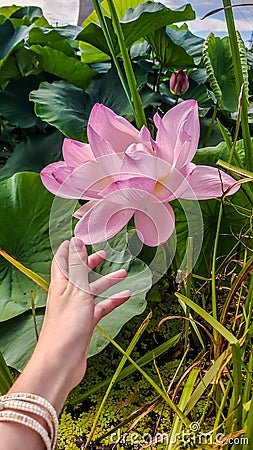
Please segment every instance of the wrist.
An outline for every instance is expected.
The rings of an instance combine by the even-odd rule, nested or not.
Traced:
[[[52,360],[49,356],[43,355],[42,351],[38,352],[35,351],[27,365],[19,377],[10,390],[10,393],[19,392],[25,392],[38,395],[49,401],[54,407],[59,415],[62,408],[71,389],[69,381],[69,376],[62,366],[58,365],[57,361]]]

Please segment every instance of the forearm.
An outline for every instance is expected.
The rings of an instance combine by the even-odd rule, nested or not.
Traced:
[[[3,450],[40,450],[44,450],[45,446],[40,436],[34,431],[24,426],[14,423],[2,422],[0,425],[0,449]]]
[[[11,393],[22,392],[30,393],[38,395],[49,401],[54,407],[58,415],[59,415],[70,390],[67,373],[63,363],[57,362],[57,353],[54,358],[54,359],[49,356],[43,355],[43,351],[39,350],[35,352],[22,373],[13,385],[9,392]]]
[[[58,415],[62,408],[69,392],[67,376],[63,366],[62,369],[57,368],[57,362],[43,355],[43,351],[39,349],[34,354],[24,370],[12,387],[8,394],[23,393],[39,395],[51,403],[54,407]],[[18,450],[22,449],[29,450],[43,450],[46,448],[42,438],[39,434],[26,426],[10,422],[0,422],[0,450]],[[26,411],[25,415],[37,420],[47,430],[47,423],[43,418]],[[23,413],[17,410],[16,413]],[[7,407],[7,411],[11,411]]]
[[[57,418],[71,389],[79,383],[85,374],[88,348],[95,325],[104,317],[127,300],[131,295],[129,291],[122,291],[115,295],[95,303],[95,298],[125,278],[127,274],[123,269],[107,275],[89,284],[88,273],[105,259],[103,255],[95,254],[88,258],[86,249],[80,239],[74,238],[70,242],[66,241],[59,248],[53,260],[51,272],[51,279],[44,321],[37,346],[28,364],[9,392],[7,396],[0,398],[0,450],[42,450],[55,448],[58,424]],[[15,424],[18,419],[22,424]],[[35,428],[36,432],[31,429]]]

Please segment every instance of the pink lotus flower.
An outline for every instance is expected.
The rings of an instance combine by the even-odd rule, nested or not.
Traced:
[[[145,127],[138,131],[129,122],[101,104],[97,104],[92,108],[87,130],[89,145],[66,138],[63,145],[64,161],[51,164],[43,169],[41,173],[42,180],[47,189],[60,197],[90,200],[75,213],[75,217],[80,219],[75,228],[75,235],[79,237],[88,245],[104,241],[112,237],[124,227],[133,216],[138,236],[146,245],[156,246],[167,241],[175,228],[175,219],[173,210],[169,202],[176,198],[200,200],[220,197],[234,182],[233,178],[217,169],[206,166],[197,166],[191,162],[195,154],[199,139],[199,128],[198,107],[196,101],[191,100],[180,103],[165,114],[162,119],[157,113],[153,118],[157,129],[156,141],[152,139],[149,130]],[[234,187],[229,194],[235,193],[238,187]]]

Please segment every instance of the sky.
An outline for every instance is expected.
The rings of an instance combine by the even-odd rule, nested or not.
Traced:
[[[223,6],[222,0],[191,0],[187,2],[191,4],[196,13],[197,19],[188,23],[190,30],[195,34],[205,37],[212,31],[215,35],[222,36],[227,34],[224,11],[216,13],[202,20],[203,17],[208,13]],[[238,7],[234,7],[233,11],[237,27],[246,43],[249,43],[253,30],[253,0],[232,0],[232,5],[239,5]],[[176,5],[180,6],[186,3],[184,0],[164,0],[164,4],[174,9]]]
[[[162,0],[162,2],[173,9],[175,9],[187,3],[191,3],[197,15],[197,19],[188,23],[190,30],[195,34],[205,37],[212,31],[218,36],[222,36],[226,34],[226,26],[224,18],[224,12],[217,13],[203,20],[201,20],[205,14],[217,8],[222,7],[222,0]],[[14,3],[17,5],[34,5],[41,6],[48,20],[54,25],[58,22],[59,24],[76,23],[78,15],[78,10],[79,0],[0,0],[0,6],[10,5]],[[245,42],[249,45],[253,31],[253,0],[232,0],[232,4],[241,6],[233,8],[237,28],[240,32]]]

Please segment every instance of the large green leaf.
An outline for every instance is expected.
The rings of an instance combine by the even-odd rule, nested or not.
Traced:
[[[141,1],[139,0],[114,0],[114,5],[117,12],[118,17],[121,19],[124,15],[128,8],[136,8]],[[85,20],[82,25],[83,29],[84,28],[91,23],[95,23],[98,21],[98,17],[96,11],[93,11]],[[107,17],[111,17],[111,16],[107,0],[103,0],[100,4],[104,15]]]
[[[57,27],[50,26],[46,27],[35,27],[30,31],[29,36],[29,43],[34,44],[44,44],[49,46],[53,48],[60,48],[57,46],[57,42],[62,41],[60,42],[66,41],[70,43],[74,48],[78,48],[78,35],[83,31],[82,27],[75,25],[65,25],[67,26]]]
[[[233,112],[237,110],[238,106],[238,96],[236,88],[236,82],[232,58],[231,48],[228,35],[221,39],[219,37],[215,37],[213,33],[211,33],[206,40],[203,49],[203,58],[211,87],[218,101],[221,108]],[[247,96],[248,88],[247,61],[246,51],[238,37],[240,50],[240,54],[242,62],[246,94]]]
[[[0,16],[3,16],[7,18],[11,17],[13,13],[14,13],[21,7],[17,6],[11,5],[13,6],[4,6],[0,8]]]
[[[178,269],[186,252],[187,239],[189,235],[188,223],[192,223],[192,233],[195,256],[200,249],[199,244],[202,233],[203,239],[203,244],[194,271],[205,276],[210,274],[212,257],[215,238],[220,207],[220,200],[213,199],[199,202],[200,210],[198,211],[196,206],[197,202],[188,201],[174,202],[174,208],[176,215],[177,247],[178,260],[176,264]],[[219,257],[226,257],[237,243],[238,245],[239,236],[245,232],[250,226],[250,214],[251,208],[245,195],[241,188],[235,195],[226,199],[221,224],[217,255],[217,268],[223,260]],[[215,147],[211,147],[198,150],[194,159],[194,163],[215,166],[218,159],[222,158],[228,160],[229,153],[226,144],[223,142]],[[234,254],[241,251],[241,247],[239,244],[234,250]],[[241,144],[240,140],[237,144],[237,150],[242,152]],[[203,229],[199,226],[202,224],[198,220],[202,214],[203,224]]]
[[[31,45],[39,45],[49,47],[53,49],[58,50],[62,52],[66,55],[71,57],[75,57],[75,51],[71,44],[73,44],[73,41],[80,32],[80,27],[69,26],[65,28],[52,28],[36,27],[32,28],[29,34],[28,43]]]
[[[180,68],[193,67],[200,62],[202,55],[202,48],[204,40],[198,36],[194,36],[189,30],[176,30],[169,27],[161,28],[147,35],[147,39],[151,46],[156,56],[163,66]]]
[[[95,64],[98,62],[105,62],[110,60],[110,56],[106,53],[100,50],[94,46],[88,43],[84,42],[80,42],[81,58],[81,59],[84,63],[91,64]],[[106,51],[107,53],[107,48]]]
[[[199,108],[203,108],[208,111],[213,105],[212,99],[209,91],[205,84],[199,84],[192,79],[191,74],[189,77],[189,90],[182,96],[182,100],[193,99],[197,100]],[[169,82],[168,81],[161,83],[160,88],[161,93],[167,97],[163,98],[168,101],[169,104],[173,104],[175,101],[175,95],[172,94],[169,87]]]
[[[184,6],[175,10],[165,7],[162,3],[143,2],[134,9],[129,9],[121,21],[122,29],[124,34],[127,47],[129,47],[135,42],[141,38],[158,29],[167,25],[187,20],[191,20],[195,18],[195,14],[190,4]]]
[[[194,157],[193,162],[198,165],[206,165],[216,167],[216,162],[220,159],[224,161],[228,161],[229,159],[230,152],[228,148],[226,143],[223,141],[218,144],[219,145],[200,148],[198,149]],[[244,162],[245,156],[244,141],[241,139],[236,142],[235,148],[240,157],[242,162]],[[252,145],[253,143],[253,137],[252,139]]]
[[[46,190],[42,184],[38,174],[30,173],[20,173],[0,183],[0,247],[24,265],[37,273],[49,281],[50,264],[52,255],[49,237],[49,216],[54,196]],[[46,293],[43,289],[36,285],[23,274],[0,256],[0,322],[4,321],[19,315],[31,308],[30,292],[34,290],[35,302],[35,306],[44,306],[46,299]],[[59,239],[64,240],[66,236],[62,233],[61,228],[58,231]],[[55,221],[60,220],[56,216]]]
[[[224,141],[213,147],[207,147],[198,149],[195,156],[193,160],[194,163],[200,165],[206,165],[215,167],[218,160],[221,159],[224,161],[228,161],[229,159],[229,150],[227,147],[226,143]]]
[[[1,323],[0,324],[0,348],[4,356],[6,362],[9,366],[21,371],[29,360],[34,348],[36,344],[36,334],[34,324],[34,320],[31,311]],[[40,330],[43,322],[44,314],[42,308],[41,311],[37,311],[36,320],[37,329]]]
[[[130,113],[129,104],[120,82],[115,68],[111,68],[107,73],[98,75],[89,85],[86,92],[78,88],[63,81],[57,81],[51,84],[46,82],[41,84],[37,91],[32,91],[30,95],[30,99],[35,102],[35,112],[41,119],[56,127],[65,135],[70,138],[83,141],[86,135],[86,129],[90,112],[95,103],[102,103],[115,111],[117,114],[126,115]],[[138,65],[136,68],[137,80],[138,85],[142,85],[147,75]]]
[[[0,114],[6,118],[10,124],[15,125],[22,128],[28,128],[36,125],[43,128],[44,126],[39,118],[35,115],[34,111],[34,107],[33,103],[29,99],[30,90],[38,88],[40,81],[36,76],[29,76],[24,78],[20,78],[16,80],[12,80],[4,91],[0,93]]]
[[[184,48],[177,45],[172,42],[169,38],[166,32],[165,28],[161,28],[147,35],[147,39],[156,57],[160,62],[162,66],[182,68],[191,67],[195,64],[194,63],[193,58],[189,55],[187,53]]]
[[[5,23],[8,18],[11,17],[12,14],[20,8],[17,6],[5,6],[0,8],[0,24],[1,24]]]
[[[100,323],[101,327],[106,330],[111,337],[115,337],[125,323],[133,316],[142,313],[146,305],[145,296],[152,283],[152,278],[151,273],[147,266],[141,261],[133,257],[127,250],[127,238],[126,229],[123,229],[120,233],[108,242],[99,245],[99,249],[106,248],[107,256],[108,260],[91,274],[91,281],[100,276],[123,267],[128,271],[128,275],[127,279],[103,294],[97,301],[104,298],[105,295],[110,295],[116,292],[120,289],[130,289],[132,293],[132,298],[119,308],[104,318]],[[20,370],[23,368],[30,356],[36,342],[34,326],[34,320],[31,311],[26,312],[3,322],[0,325],[0,348],[8,365]],[[62,221],[59,228],[59,223],[51,223],[51,231],[54,237],[51,244],[58,246],[63,238],[63,234],[69,235],[69,224],[71,220],[71,213],[67,219]],[[94,331],[89,351],[89,357],[101,351],[109,342],[97,331]],[[66,214],[66,211],[70,212],[73,208],[75,201],[68,202],[64,199],[57,199],[58,202],[56,208],[59,215]],[[36,310],[36,321],[38,329],[40,329],[43,317],[43,309],[40,308]],[[43,246],[38,241],[39,247],[37,247],[37,242],[32,248],[33,258],[37,257],[34,250]],[[42,256],[39,252],[37,259]],[[56,211],[53,206],[53,213]]]
[[[160,3],[153,3],[148,1],[140,4],[134,9],[128,9],[125,15],[121,20],[121,25],[126,46],[130,48],[133,43],[153,32],[158,29],[170,24],[186,20],[190,20],[195,18],[195,14],[190,4],[176,10],[172,10]],[[78,39],[95,47],[110,56],[110,52],[100,26],[93,23],[91,23],[79,34]],[[119,53],[119,48],[117,45],[117,39],[113,31],[111,19],[107,18],[107,24],[117,53]]]
[[[40,7],[34,6],[23,6],[25,7],[20,7],[11,15],[10,19],[15,28],[21,27],[22,25],[29,26],[32,24],[36,24],[38,26],[47,26],[49,25],[47,20],[43,15],[42,9]]]
[[[205,84],[199,84],[194,81],[190,75],[190,85],[188,90],[185,94],[181,95],[183,100],[187,100],[196,99],[198,103],[199,108],[201,108],[207,111],[213,106],[213,100],[210,94],[210,92]]]
[[[110,51],[108,46],[103,32],[99,24],[91,23],[82,31],[79,33],[78,37],[81,53],[81,57],[84,62],[88,62],[90,63],[95,62],[99,62],[105,60],[110,59]],[[111,38],[116,53],[119,53],[119,49],[116,36],[114,32],[111,19],[106,18],[107,25]]]
[[[38,117],[55,127],[63,133],[67,137],[81,141],[85,140],[85,130],[92,105],[91,105],[89,96],[83,90],[64,81],[57,81],[51,84],[47,82],[42,83],[37,91],[32,91],[30,94],[30,98],[35,104],[35,111]]]
[[[14,48],[29,36],[29,32],[31,28],[32,27],[22,26],[16,29],[14,27],[10,21],[11,20],[7,20],[4,24],[0,25],[0,34],[1,38],[0,45],[0,60],[2,60],[7,57]]]
[[[115,66],[107,72],[99,74],[91,81],[86,91],[80,89],[63,81],[56,81],[51,84],[46,82],[42,83],[37,91],[31,91],[30,98],[35,104],[35,112],[42,120],[57,128],[66,136],[70,138],[82,141],[86,139],[86,128],[91,110],[95,103],[101,103],[107,106],[118,114],[132,118],[132,111],[117,74]],[[134,69],[137,83],[145,107],[151,104],[156,105],[160,104],[160,96],[152,91],[144,85],[147,80],[147,71],[142,68],[139,64],[135,64]]]
[[[31,51],[24,47],[20,47],[8,58],[8,62],[11,57],[15,57],[16,63],[17,63],[19,72],[19,76],[14,78],[20,78],[20,74],[23,77],[27,77],[30,75],[40,75],[40,78],[44,76],[40,74],[41,70],[39,66],[39,61],[38,59]]]
[[[210,147],[214,147],[218,145],[219,143],[224,142],[220,129],[216,121],[213,125],[212,123],[212,118],[210,117],[206,117],[206,113],[209,108],[210,110],[210,104],[208,109],[204,107],[204,109],[199,111],[200,119],[200,134],[199,147],[203,148],[207,145]],[[207,135],[210,128],[212,129],[211,134],[208,139],[208,141],[206,141]]]
[[[80,88],[84,88],[91,79],[95,76],[96,72],[87,65],[76,58],[72,57],[68,57],[62,52],[45,46],[43,47],[39,45],[33,45],[29,48],[33,53],[37,55],[38,60],[41,71],[44,71],[57,76]]]
[[[175,29],[171,27],[166,27],[166,33],[172,42],[176,45],[183,48],[189,56],[190,55],[193,59],[195,64],[198,66],[202,58],[202,52],[204,41],[204,39],[191,33],[188,29]]]
[[[20,72],[16,59],[14,55],[10,55],[9,57],[0,62],[0,84],[1,88],[3,88],[7,85],[9,81],[20,76]]]
[[[114,67],[107,72],[107,73],[98,75],[90,84],[86,92],[89,94],[92,106],[96,103],[101,103],[105,105],[114,110],[117,114],[126,115],[129,111],[129,103],[123,89],[116,70]],[[137,80],[137,85],[139,86],[139,78],[143,81],[143,71],[137,75],[140,75]]]
[[[25,6],[23,7],[19,7],[16,11],[15,10],[11,16],[13,18],[17,19],[28,18],[31,23],[43,16],[43,13],[41,8],[37,6]]]
[[[28,171],[35,172],[39,172],[48,164],[59,160],[62,155],[61,151],[63,136],[57,130],[47,136],[45,133],[39,133],[27,138],[27,141],[19,143],[3,168],[0,169],[0,181],[9,178],[16,173]]]

